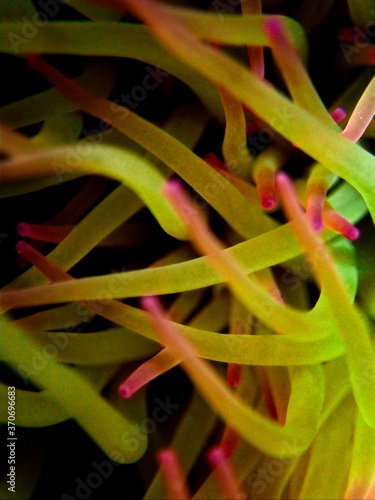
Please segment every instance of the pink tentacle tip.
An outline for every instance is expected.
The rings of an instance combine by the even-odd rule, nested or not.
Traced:
[[[185,222],[187,222],[195,212],[193,203],[189,195],[185,189],[182,183],[179,179],[170,179],[164,186],[162,191],[165,197],[169,200],[176,211]]]
[[[282,192],[292,187],[292,182],[289,176],[284,172],[278,172],[275,176],[275,181],[276,187],[278,192]]]
[[[346,238],[351,241],[355,241],[359,238],[361,234],[359,229],[337,212],[328,205],[326,205],[323,213],[324,217],[324,223],[326,227],[342,235]]]
[[[38,266],[44,269],[44,264],[45,258],[39,251],[32,246],[26,242],[21,240],[15,245],[15,249],[19,256],[27,262],[25,263]]]
[[[342,122],[347,116],[347,111],[342,107],[337,107],[331,114],[332,119],[338,124]]]
[[[277,198],[275,194],[266,194],[268,195],[264,195],[261,197],[261,201],[262,207],[266,210],[271,210],[275,208],[277,204]]]
[[[18,242],[17,242],[15,246],[15,249],[18,254],[22,255],[26,252],[24,251],[28,251],[30,247],[27,243],[22,240]]]
[[[258,195],[261,202],[262,206],[265,210],[271,210],[275,208],[277,204],[277,197],[275,189],[275,175],[273,171],[267,168],[260,168],[255,177]]]
[[[129,399],[134,393],[128,386],[126,382],[126,381],[119,386],[118,391],[119,396],[125,399]]]
[[[142,308],[146,311],[151,313],[156,311],[160,309],[161,308],[161,304],[160,299],[156,296],[145,296],[140,298],[140,304]]]
[[[217,466],[225,464],[227,461],[227,455],[225,450],[220,446],[215,446],[208,451],[206,456],[208,462],[212,468],[216,468]]]
[[[157,451],[156,457],[159,464],[168,465],[175,462],[176,458],[175,453],[172,449],[168,448],[164,448]]]
[[[222,498],[226,498],[236,500],[247,500],[248,496],[242,491],[239,479],[228,461],[225,451],[222,446],[217,446],[208,451],[206,456],[209,463],[213,469],[221,492]]]
[[[354,226],[350,225],[352,226],[348,227],[344,235],[347,239],[351,241],[355,241],[359,238],[361,234],[359,229]]]
[[[171,198],[175,198],[181,195],[182,194],[184,189],[181,181],[177,179],[170,179],[163,185],[162,190],[163,194],[167,197]]]
[[[186,479],[178,458],[176,452],[171,448],[165,448],[158,451],[156,455],[156,458],[160,468],[166,492],[166,498],[169,500],[187,500],[191,499],[191,496],[186,485]]]
[[[22,223],[24,222],[17,224],[17,231],[20,236],[29,237],[30,235],[30,225],[27,223]]]
[[[284,31],[282,23],[280,19],[276,17],[270,17],[263,22],[263,30],[265,34],[269,37],[273,39],[279,39],[284,36]]]

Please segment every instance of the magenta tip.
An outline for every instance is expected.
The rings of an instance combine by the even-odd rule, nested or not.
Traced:
[[[240,382],[240,378],[238,378],[232,377],[227,379],[229,386],[233,388],[237,388],[238,387]]]
[[[154,311],[160,304],[158,297],[154,296],[144,296],[139,299],[140,301],[141,308],[149,312]]]
[[[121,384],[118,389],[118,393],[120,396],[121,397],[125,399],[129,399],[133,394],[133,392],[125,385],[127,384]]]
[[[275,208],[277,203],[277,199],[275,195],[274,194],[270,194],[262,197],[261,201],[262,207],[266,210],[271,210]]]
[[[221,464],[226,461],[227,457],[225,452],[223,448],[219,446],[218,446],[211,448],[207,453],[207,459],[211,467],[215,467]]]
[[[158,450],[157,454],[156,454],[158,462],[161,463],[169,462],[170,459],[173,453],[170,449],[166,448],[164,448],[159,450]]]
[[[352,226],[345,232],[344,236],[351,241],[355,241],[359,238],[361,234],[359,229],[354,226]]]
[[[347,115],[347,111],[342,107],[338,107],[332,112],[331,116],[335,123],[339,123],[341,122],[345,119]]]
[[[279,18],[275,17],[270,17],[263,22],[263,29],[266,34],[270,37],[274,39],[280,38],[283,34],[283,30],[282,23]]]
[[[21,223],[18,224],[16,229],[17,229],[18,234],[21,236],[29,236],[29,224],[21,222]]]
[[[284,172],[280,171],[282,172],[278,172],[275,176],[275,182],[278,190],[281,191],[291,184],[291,180],[289,176]]]
[[[15,248],[16,252],[20,254],[29,246],[25,241],[21,240],[20,241],[16,243]]]
[[[165,195],[175,196],[180,194],[183,190],[183,186],[181,181],[178,179],[174,178],[167,181],[163,186],[162,190]]]

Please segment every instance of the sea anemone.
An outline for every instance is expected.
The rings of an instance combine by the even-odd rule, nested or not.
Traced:
[[[375,76],[375,5],[373,0],[324,1],[232,0],[158,2],[154,0],[51,0],[2,2],[1,40],[4,86],[1,103],[2,199],[3,216],[0,237],[2,256],[1,399],[2,438],[7,454],[0,485],[0,498],[41,499],[129,498],[150,500],[217,499],[375,499],[375,366],[374,343],[375,297],[374,223],[375,217]]]

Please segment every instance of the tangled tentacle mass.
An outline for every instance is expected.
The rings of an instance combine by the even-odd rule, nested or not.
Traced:
[[[375,499],[375,262],[374,258],[375,182],[375,3],[371,0],[316,1],[250,0],[177,1],[1,0],[0,45],[4,84],[1,101],[1,308],[1,399],[16,402],[1,406],[2,439],[13,446],[0,483],[0,498],[41,499],[121,498],[153,500],[200,499]]]

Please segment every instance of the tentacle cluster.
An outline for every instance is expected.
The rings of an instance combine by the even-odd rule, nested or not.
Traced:
[[[21,70],[51,87],[18,100],[10,98],[1,106],[2,201],[17,214],[9,217],[15,241],[0,230],[0,243],[8,248],[2,291],[1,359],[8,368],[0,384],[0,395],[6,399],[6,380],[16,386],[17,424],[23,427],[47,427],[73,418],[114,463],[139,463],[143,499],[375,498],[375,362],[374,339],[375,301],[374,221],[375,217],[375,139],[374,12],[371,0],[336,2],[343,23],[334,48],[327,50],[332,68],[343,80],[326,90],[320,74],[313,71],[317,51],[320,60],[325,47],[317,45],[313,32],[329,25],[334,2],[303,1],[295,13],[282,1],[213,2],[208,11],[150,0],[70,1],[70,9],[86,20],[43,19],[30,1],[0,2],[2,11],[0,50],[9,56],[24,56]],[[182,403],[164,403],[157,392],[160,381],[172,392],[174,375],[184,370],[193,385],[185,391],[178,387]],[[141,80],[119,97],[115,95],[132,58],[141,62]],[[69,76],[58,55],[79,56],[81,76]],[[31,498],[36,482],[25,467],[22,496]],[[31,204],[51,192],[44,214],[33,214]],[[1,422],[7,422],[6,408],[0,408]],[[159,99],[168,110],[163,114],[156,104]],[[157,118],[146,114],[155,107]]]

